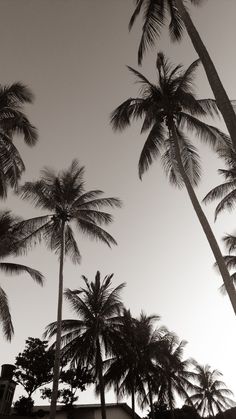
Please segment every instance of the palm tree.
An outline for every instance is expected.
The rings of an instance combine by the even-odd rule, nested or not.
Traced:
[[[0,86],[0,197],[6,199],[8,187],[16,188],[20,177],[25,168],[24,164],[18,151],[13,142],[14,137],[19,134],[23,136],[25,143],[29,146],[35,146],[38,137],[36,129],[30,122],[23,111],[23,106],[24,104],[33,102],[33,95],[30,89],[26,86],[19,82],[6,86]]]
[[[224,177],[225,181],[219,185],[215,187],[204,197],[203,202],[206,204],[216,200],[220,200],[215,209],[215,221],[219,214],[226,210],[230,211],[234,209],[236,202],[236,164],[235,166],[236,153],[229,149],[223,147],[218,150],[219,155],[224,158],[227,168],[225,169],[219,169],[218,173]],[[225,262],[228,269],[236,268],[236,256],[230,253],[236,250],[236,236],[229,234],[224,236],[223,240],[229,252],[229,254],[224,257]],[[232,283],[236,286],[236,271],[231,276]],[[224,283],[220,289],[225,294],[225,288]]]
[[[208,115],[213,116],[217,113],[217,108],[214,100],[208,99],[197,100],[194,94],[193,85],[194,73],[199,63],[199,59],[191,64],[185,72],[181,65],[173,67],[162,54],[158,54],[157,68],[159,79],[156,84],[150,82],[144,75],[130,67],[128,67],[142,85],[140,96],[136,98],[129,98],[113,111],[111,118],[111,123],[115,131],[123,131],[133,119],[144,118],[141,133],[150,131],[141,153],[139,163],[139,174],[140,178],[152,163],[154,158],[161,157],[165,172],[169,178],[170,182],[180,187],[185,186],[193,206],[216,260],[232,305],[236,315],[236,294],[219,247],[211,228],[192,187],[197,185],[200,179],[199,156],[196,149],[182,132],[185,128],[210,145],[214,149],[218,150],[221,144],[228,145],[229,138],[218,129],[205,123],[199,119]]]
[[[157,397],[157,401],[158,405],[166,405],[171,412],[174,418],[174,411],[176,400],[175,401],[176,395],[182,398],[189,400],[189,392],[192,387],[191,379],[192,375],[190,368],[193,360],[187,359],[183,360],[183,351],[186,344],[186,341],[180,341],[173,333],[166,342],[168,350],[166,352],[167,356],[163,357],[155,375],[153,378],[153,388]]]
[[[121,317],[118,322],[118,332],[115,337],[113,344],[113,356],[105,362],[107,370],[104,376],[105,385],[108,388],[114,387],[117,395],[121,397],[125,395],[131,396],[132,414],[133,419],[136,417],[135,410],[135,397],[136,393],[145,394],[144,384],[141,375],[139,357],[140,344],[139,346],[138,343],[139,338],[136,319],[133,318],[129,310],[124,309]]]
[[[15,240],[21,238],[21,233],[18,227],[20,220],[19,218],[11,214],[10,211],[0,211],[0,258],[2,259],[12,254],[12,245]],[[14,332],[7,295],[4,290],[0,286],[0,321],[2,324],[3,332],[6,339],[10,341],[12,337]],[[15,263],[5,262],[0,262],[0,270],[8,275],[18,275],[24,273],[30,274],[31,278],[41,285],[43,285],[43,278],[42,274],[38,271],[27,266]]]
[[[70,361],[72,365],[92,365],[95,371],[95,375],[98,379],[100,392],[102,419],[106,419],[105,398],[103,370],[103,352],[107,356],[110,352],[116,331],[117,317],[122,306],[119,294],[125,285],[124,283],[114,288],[111,287],[111,281],[113,274],[106,276],[101,282],[101,276],[98,270],[94,281],[90,281],[84,276],[82,276],[86,286],[73,291],[68,288],[65,292],[65,296],[69,302],[78,319],[63,320],[61,326],[63,334],[61,338],[62,344],[61,356],[67,361]],[[46,336],[52,337],[58,332],[58,325],[55,321],[46,327]]]
[[[33,182],[27,182],[21,187],[20,191],[22,198],[32,202],[34,206],[43,209],[49,213],[40,217],[34,218],[25,222],[24,230],[29,232],[25,244],[26,248],[43,239],[51,250],[56,252],[60,257],[59,272],[58,306],[57,317],[57,339],[55,357],[54,373],[50,415],[50,419],[54,419],[56,411],[56,406],[58,387],[60,360],[61,330],[63,287],[63,279],[64,259],[65,255],[70,257],[74,263],[80,262],[80,254],[72,228],[72,224],[76,226],[80,233],[83,233],[93,239],[99,240],[109,246],[117,244],[112,236],[100,226],[112,223],[112,216],[108,213],[100,210],[106,207],[120,207],[121,203],[119,199],[102,197],[103,192],[99,190],[94,190],[86,192],[84,186],[84,167],[80,167],[77,160],[74,160],[68,169],[55,174],[53,170],[46,168],[42,171],[40,180]]]
[[[200,365],[195,362],[195,368],[194,377],[197,383],[193,385],[193,394],[190,396],[190,400],[198,411],[201,416],[215,416],[215,414],[223,411],[228,408],[233,406],[236,404],[228,397],[234,394],[226,387],[225,383],[218,379],[223,375],[217,370],[212,370],[209,365]]]
[[[151,386],[151,377],[156,369],[156,365],[160,360],[163,354],[167,331],[164,327],[154,328],[154,322],[160,318],[156,315],[148,316],[141,312],[140,318],[133,318],[129,310],[124,309],[122,315],[117,323],[118,332],[115,337],[113,348],[113,356],[104,363],[108,367],[104,376],[104,380],[108,388],[113,387],[119,396],[131,395],[132,403],[132,417],[136,418],[135,409],[135,395],[137,394],[141,405],[150,403],[151,412],[153,418],[153,406]],[[145,387],[148,386],[148,397]]]
[[[233,108],[212,60],[197,30],[194,25],[188,12],[184,4],[183,0],[135,0],[136,4],[135,10],[130,20],[129,27],[131,29],[138,15],[143,9],[144,17],[144,23],[142,29],[142,35],[139,47],[138,56],[138,62],[141,63],[144,54],[147,48],[154,45],[155,39],[160,36],[162,28],[165,22],[167,13],[170,17],[170,21],[169,28],[170,36],[173,41],[177,41],[181,40],[184,28],[186,29],[193,45],[203,65],[210,85],[216,100],[217,105],[223,117],[229,132],[235,151],[236,149],[236,117]],[[189,4],[200,5],[203,0],[189,0]]]

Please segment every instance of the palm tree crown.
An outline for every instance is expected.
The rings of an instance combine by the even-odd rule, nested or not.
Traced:
[[[0,260],[6,257],[12,255],[13,249],[13,245],[16,240],[19,241],[22,239],[22,233],[18,226],[22,223],[21,222],[20,218],[12,215],[9,211],[0,211]],[[4,290],[0,286],[0,322],[2,323],[3,333],[7,340],[11,340],[14,330],[12,322],[11,317],[7,296]],[[30,275],[32,279],[41,285],[43,284],[43,275],[38,271],[27,266],[15,263],[5,262],[0,262],[0,270],[8,275],[18,275],[22,273],[26,273]]]
[[[84,234],[91,238],[99,240],[110,246],[117,243],[111,235],[100,226],[109,224],[112,220],[112,216],[108,213],[100,210],[105,207],[121,207],[121,201],[116,198],[104,198],[102,190],[93,190],[86,192],[84,186],[84,167],[80,167],[76,159],[68,169],[57,174],[52,170],[47,168],[42,171],[42,175],[40,180],[33,182],[26,182],[20,189],[20,193],[23,199],[31,201],[36,208],[40,208],[49,213],[40,217],[34,218],[25,222],[25,230],[28,230],[28,236],[25,242],[25,247],[36,244],[36,240],[44,239],[49,248],[60,254],[61,244],[60,238],[62,225],[65,225],[65,254],[72,258],[73,262],[80,262],[80,254],[73,231],[70,224],[74,223],[79,232]]]
[[[195,72],[199,64],[199,60],[193,62],[185,71],[181,65],[173,67],[168,61],[162,53],[158,54],[157,64],[158,80],[156,84],[150,82],[144,75],[130,67],[128,68],[136,77],[141,86],[140,96],[136,98],[129,98],[118,107],[114,111],[111,116],[111,123],[114,130],[122,130],[129,126],[132,119],[137,119],[142,118],[144,121],[141,129],[141,133],[149,131],[148,136],[140,156],[139,165],[139,173],[140,178],[153,161],[153,159],[161,156],[164,168],[171,182],[180,186],[183,184],[176,160],[176,152],[173,143],[173,136],[170,130],[170,124],[173,120],[178,130],[179,144],[183,164],[186,172],[193,184],[197,184],[200,177],[199,157],[196,148],[190,142],[183,133],[184,129],[193,133],[202,140],[210,144],[213,148],[217,148],[221,142],[229,142],[228,137],[216,128],[203,122],[200,118],[209,116],[219,115],[215,101],[211,99],[197,99],[194,93],[193,82]]]
[[[74,312],[78,317],[78,319],[68,320],[62,320],[62,332],[63,330],[62,342],[63,346],[62,351],[62,357],[70,361],[73,365],[79,363],[96,365],[96,358],[98,349],[107,353],[111,350],[111,343],[115,332],[114,328],[117,323],[117,317],[122,306],[119,294],[125,285],[124,282],[115,288],[111,288],[111,282],[113,274],[106,276],[101,282],[101,276],[98,270],[94,281],[89,281],[84,275],[82,277],[86,286],[75,290],[66,289],[64,294]],[[49,337],[54,336],[57,326],[56,321],[47,326],[45,335]]]
[[[198,364],[195,361],[195,368],[194,377],[197,383],[193,385],[193,393],[190,397],[190,400],[201,415],[204,416],[208,415],[213,416],[217,413],[222,411],[235,405],[235,403],[229,398],[233,393],[226,387],[225,383],[218,379],[223,375],[217,370],[212,370],[210,366],[208,365],[203,366]]]

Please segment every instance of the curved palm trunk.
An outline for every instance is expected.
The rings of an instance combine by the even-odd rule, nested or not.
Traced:
[[[236,116],[228,96],[226,92],[220,79],[216,69],[206,48],[201,38],[192,21],[190,16],[185,7],[182,0],[176,0],[176,5],[183,21],[189,36],[194,47],[203,65],[210,85],[216,100],[217,105],[222,115],[230,135],[232,141],[233,147],[236,151]]]
[[[236,291],[234,286],[231,280],[228,270],[226,266],[221,252],[215,237],[213,233],[209,223],[205,215],[197,198],[193,188],[185,172],[184,167],[182,163],[178,140],[178,136],[175,125],[174,121],[172,120],[169,128],[171,129],[172,137],[174,142],[176,158],[181,175],[186,187],[189,196],[191,201],[200,223],[203,229],[209,244],[211,248],[218,266],[225,286],[233,308],[236,316]]]
[[[63,291],[63,269],[64,265],[65,243],[65,223],[63,220],[61,228],[61,243],[60,256],[59,279],[58,299],[57,320],[57,325],[56,344],[55,357],[53,375],[53,382],[51,402],[50,411],[50,419],[55,419],[56,411],[57,400],[58,390],[59,375],[60,367],[60,360],[61,338],[61,327],[62,313]]]
[[[99,381],[100,393],[101,409],[102,419],[106,419],[106,414],[105,395],[105,387],[103,374],[102,361],[100,343],[98,338],[96,343],[97,349],[97,362]]]

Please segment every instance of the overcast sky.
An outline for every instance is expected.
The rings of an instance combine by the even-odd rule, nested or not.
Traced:
[[[82,265],[74,267],[68,260],[65,269],[65,287],[76,288],[82,285],[81,273],[92,280],[97,269],[104,275],[114,272],[114,284],[128,283],[122,295],[124,303],[137,316],[142,309],[148,314],[160,314],[162,323],[188,342],[185,354],[194,358],[200,363],[207,363],[221,371],[228,387],[236,393],[235,356],[235,317],[228,299],[218,292],[221,280],[213,268],[214,259],[185,191],[179,191],[168,184],[159,162],[154,163],[141,182],[138,177],[137,162],[146,136],[139,134],[140,124],[134,124],[122,134],[114,134],[109,125],[109,113],[125,99],[138,93],[138,87],[125,66],[130,65],[137,68],[137,51],[141,30],[140,20],[129,35],[127,27],[133,7],[133,0],[0,0],[0,41],[1,61],[0,80],[2,84],[22,81],[32,88],[36,98],[34,105],[27,106],[27,113],[39,131],[40,141],[34,149],[27,149],[20,138],[17,142],[27,168],[24,180],[37,178],[42,167],[46,165],[57,169],[66,168],[75,157],[86,167],[87,189],[101,189],[109,196],[118,196],[123,200],[124,208],[114,212],[115,220],[108,231],[118,240],[118,246],[112,250],[81,236],[77,238],[82,255]],[[56,318],[58,267],[57,258],[42,246],[18,260],[44,272],[46,283],[43,290],[26,277],[8,278],[1,275],[1,284],[8,294],[15,328],[15,335],[11,344],[1,341],[1,363],[14,363],[15,355],[24,348],[24,341],[28,336],[41,337],[45,326]],[[235,22],[236,10],[235,0],[209,0],[200,8],[192,10],[192,17],[210,53],[229,96],[236,100],[236,84],[235,80],[236,52],[235,48],[236,30]],[[221,180],[216,170],[224,165],[205,147],[199,144],[203,171],[202,181],[197,193],[200,199]],[[181,45],[171,44],[165,32],[157,45],[174,63],[188,65],[197,58],[187,35]],[[235,228],[235,214],[224,213],[214,225],[214,204],[204,208],[219,241],[225,233],[233,233]],[[38,214],[26,203],[10,196],[7,202],[2,202],[2,208],[7,207],[26,217]],[[142,68],[144,74],[155,80],[156,49],[145,57]],[[213,97],[204,73],[200,67],[196,83],[200,97]],[[63,318],[73,316],[65,303]],[[80,402],[91,402],[91,397],[83,393]],[[225,129],[221,121],[215,121],[218,126]],[[19,387],[17,394],[24,393]]]

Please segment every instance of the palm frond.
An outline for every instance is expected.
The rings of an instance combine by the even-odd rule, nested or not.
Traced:
[[[182,38],[183,32],[185,27],[182,19],[178,11],[178,9],[172,1],[171,0],[168,4],[169,6],[169,10],[171,19],[170,22],[169,27],[169,31],[170,37],[172,41],[180,41]]]
[[[81,259],[81,255],[76,241],[74,237],[73,231],[69,225],[67,223],[65,230],[65,254],[69,256],[73,263],[80,263]]]
[[[210,115],[211,117],[220,116],[220,113],[216,103],[216,101],[217,100],[208,98],[209,99],[198,99],[198,102],[200,106],[201,106],[204,111],[206,115]]]
[[[201,175],[200,158],[199,154],[197,153],[197,149],[191,144],[185,136],[181,132],[181,137],[179,132],[178,131],[178,135],[181,139],[181,158],[183,163],[184,169],[192,185],[196,186],[199,184]]]
[[[38,133],[36,127],[31,124],[26,116],[22,113],[19,119],[15,120],[12,121],[11,128],[12,134],[21,135],[22,135],[26,144],[31,147],[35,145],[38,139]]]
[[[175,151],[171,140],[170,139],[165,142],[167,143],[165,152],[162,154],[161,159],[162,165],[165,173],[168,179],[171,184],[180,188],[184,186],[183,180],[179,170],[178,164],[176,158]]]
[[[0,92],[0,107],[4,105],[4,107],[7,103],[10,104],[16,105],[19,103],[32,103],[34,99],[34,96],[30,88],[20,82],[16,82],[10,85],[2,86],[1,85]]]
[[[110,122],[114,131],[121,131],[128,127],[130,124],[132,118],[141,118],[145,113],[145,100],[141,98],[129,98],[120,105],[111,113]]]
[[[127,66],[127,67],[131,73],[132,73],[136,76],[137,82],[142,84],[150,86],[152,88],[154,88],[154,85],[141,73],[137,70],[129,66]]]
[[[215,187],[204,197],[203,202],[206,204],[218,199],[220,199],[236,188],[236,178],[235,180],[223,183]]]
[[[195,72],[197,69],[201,61],[199,60],[201,59],[197,59],[188,67],[184,73],[181,78],[181,80],[176,91],[176,95],[177,94],[180,92],[184,92],[189,93],[191,90],[193,86],[193,82],[195,78]]]
[[[21,221],[14,226],[14,231],[17,235],[13,241],[12,239],[11,249],[12,253],[17,255],[26,254],[29,250],[33,248],[42,241],[43,235],[45,231],[51,223],[51,216],[46,215],[46,216],[32,218],[30,219]]]
[[[140,155],[138,166],[139,168],[139,175],[140,179],[141,179],[145,171],[147,171],[150,165],[152,164],[153,160],[160,156],[161,147],[163,146],[164,138],[164,132],[163,125],[160,123],[156,123],[151,130],[148,136]]]
[[[76,220],[76,224],[79,230],[81,231],[90,238],[95,240],[99,240],[111,247],[111,245],[117,245],[117,243],[113,237],[103,229],[102,228],[91,221],[89,221],[86,219],[80,217],[80,219]]]
[[[216,220],[218,216],[223,210],[227,209],[228,211],[232,211],[236,204],[236,190],[234,190],[229,193],[220,201],[215,210],[215,220]]]
[[[130,19],[128,27],[130,32],[131,28],[132,30],[133,25],[141,10],[142,6],[144,2],[144,0],[137,0],[136,8],[135,9]]]
[[[75,211],[77,207],[79,211],[84,211],[87,209],[89,214],[89,211],[93,211],[98,210],[103,207],[107,206],[111,208],[121,208],[122,206],[122,201],[118,198],[111,197],[105,198],[101,197],[103,198],[99,198],[90,200],[85,200],[85,198],[82,202],[79,200],[72,205],[75,209]]]
[[[184,112],[180,113],[179,127],[182,129],[186,128],[190,131],[193,131],[199,139],[210,145],[213,149],[217,151],[217,149],[220,145],[226,141],[227,137],[223,132],[214,127],[203,122],[191,115]]]
[[[4,290],[0,287],[0,320],[5,338],[10,341],[14,332],[14,330],[11,318],[8,301],[7,296]]]
[[[141,65],[143,57],[148,48],[153,46],[156,38],[160,36],[161,30],[164,25],[165,18],[164,14],[165,10],[164,2],[155,2],[148,0],[144,5],[144,23],[142,29],[142,34],[139,46],[138,53],[138,64]]]
[[[24,273],[28,273],[32,279],[36,281],[38,284],[42,286],[43,284],[44,277],[43,276],[39,271],[31,268],[27,266],[20,264],[4,262],[1,262],[0,265],[0,270],[2,270],[4,272],[9,275],[18,275]]]

